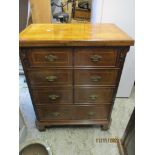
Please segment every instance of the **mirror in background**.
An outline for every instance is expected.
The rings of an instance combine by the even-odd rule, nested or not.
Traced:
[[[77,23],[90,22],[91,18],[91,12],[92,4],[92,0],[51,0],[51,7],[53,20],[51,21],[54,23]]]

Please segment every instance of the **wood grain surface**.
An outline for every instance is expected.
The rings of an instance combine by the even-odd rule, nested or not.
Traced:
[[[129,46],[134,44],[134,40],[130,37],[124,32],[115,25],[113,24],[31,24],[31,25],[21,32],[19,36],[20,42],[20,46],[62,46],[60,45],[67,46],[104,46],[102,45],[111,46]]]

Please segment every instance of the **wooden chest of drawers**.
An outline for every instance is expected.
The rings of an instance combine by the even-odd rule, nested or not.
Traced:
[[[57,125],[90,125],[92,124],[101,125],[102,129],[108,129],[111,121],[111,114],[120,78],[125,58],[130,46],[134,44],[134,41],[126,34],[114,25],[112,24],[59,24],[32,24],[20,34],[20,57],[22,62],[28,85],[37,120],[36,119],[36,124],[39,130],[44,130],[46,126]]]

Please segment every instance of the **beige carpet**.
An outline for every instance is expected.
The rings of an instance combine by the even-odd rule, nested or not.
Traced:
[[[48,129],[44,132],[40,132],[36,129],[35,124],[35,116],[28,90],[27,85],[23,82],[25,77],[21,76],[20,77],[20,107],[26,123],[28,129],[28,133],[26,138],[22,145],[25,143],[25,144],[29,141],[42,141],[47,144],[50,148],[53,154],[54,155],[119,155],[118,149],[116,143],[107,143],[105,142],[101,143],[97,143],[96,140],[98,138],[121,138],[123,134],[129,119],[134,107],[134,88],[133,90],[130,98],[117,98],[115,102],[114,108],[112,114],[112,123],[110,129],[107,131],[101,131],[99,126],[77,127],[53,127],[49,129]]]

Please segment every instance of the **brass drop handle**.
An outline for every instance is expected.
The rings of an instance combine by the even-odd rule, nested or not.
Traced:
[[[102,58],[102,56],[98,55],[92,55],[90,58],[92,62],[97,62],[101,60]]]
[[[89,116],[94,116],[95,114],[95,112],[91,111],[89,112],[88,113]]]
[[[91,79],[92,82],[97,82],[101,80],[103,78],[100,76],[92,76]]]
[[[54,55],[47,55],[49,56],[45,56],[45,59],[50,62],[52,62],[58,59],[58,57]]]
[[[52,94],[54,95],[49,95],[49,97],[51,100],[55,100],[59,98],[59,96],[57,95]]]
[[[55,112],[48,114],[52,117],[57,117],[61,114],[58,112]]]
[[[94,95],[90,95],[89,98],[94,101],[98,98],[98,96],[93,94]]]
[[[52,82],[57,80],[59,78],[56,76],[47,76],[46,79],[47,81]]]

